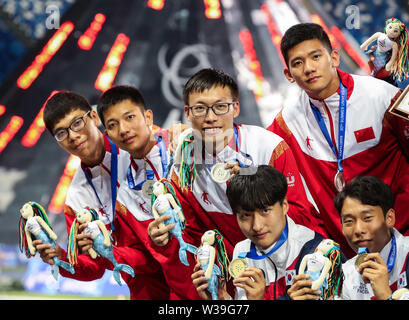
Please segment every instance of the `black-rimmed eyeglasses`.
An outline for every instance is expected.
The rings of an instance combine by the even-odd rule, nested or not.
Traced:
[[[210,106],[204,105],[196,105],[187,107],[191,110],[193,116],[196,117],[202,117],[206,116],[211,108],[215,115],[222,115],[226,114],[229,110],[230,106],[235,104],[237,102],[224,102],[222,103],[216,103]]]
[[[60,129],[54,134],[55,139],[59,142],[63,141],[67,138],[69,134],[68,129],[69,129],[74,132],[77,132],[81,130],[85,127],[86,123],[85,119],[84,118],[91,112],[89,111],[82,116],[76,119],[72,122],[68,128]]]

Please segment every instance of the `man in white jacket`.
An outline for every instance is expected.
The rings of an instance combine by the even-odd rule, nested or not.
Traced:
[[[395,212],[393,208],[394,198],[390,188],[381,179],[371,176],[361,176],[354,179],[335,197],[334,203],[341,217],[342,230],[351,248],[356,252],[366,251],[363,255],[359,254],[346,262],[343,267],[345,277],[344,281],[342,298],[356,300],[382,300],[391,299],[392,292],[400,288],[407,287],[408,267],[407,263],[409,250],[409,237],[405,237],[394,228],[395,220]]]

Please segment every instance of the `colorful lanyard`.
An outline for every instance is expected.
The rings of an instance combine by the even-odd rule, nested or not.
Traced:
[[[141,190],[144,183],[148,180],[153,180],[156,175],[156,180],[161,180],[153,165],[147,158],[145,158],[152,170],[145,170],[145,180],[136,185],[132,175],[132,164],[134,161],[131,156],[131,164],[128,168],[126,173],[128,185],[129,188],[135,190]],[[166,148],[164,143],[161,137],[158,137],[157,142],[158,140],[158,145],[159,149],[163,173],[163,177],[167,177],[168,168]]]
[[[113,222],[115,218],[115,206],[117,195],[117,182],[118,168],[117,170],[118,162],[118,155],[116,145],[107,137],[110,144],[111,152],[111,193],[112,207],[112,211],[113,217],[111,223],[111,231],[115,231]],[[100,204],[102,209],[108,217],[105,211],[101,200],[92,181],[92,179],[87,169],[82,169],[88,182],[92,188]]]
[[[250,251],[248,252],[243,252],[238,255],[239,258],[249,258],[255,260],[260,260],[265,258],[269,256],[280,248],[286,241],[288,237],[288,221],[280,237],[272,249],[268,252],[262,255],[258,255],[257,252],[256,248],[254,243],[251,243]]]
[[[343,85],[340,80],[340,87],[339,110],[339,126],[338,145],[339,149],[338,156],[338,171],[343,172],[342,162],[344,149],[345,137],[346,112],[347,98],[347,89]],[[324,135],[327,142],[333,151],[336,156],[337,152],[326,127],[324,120],[318,108],[310,102],[311,107],[314,115],[321,130]]]

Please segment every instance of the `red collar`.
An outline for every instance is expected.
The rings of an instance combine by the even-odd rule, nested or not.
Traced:
[[[351,94],[352,94],[354,87],[354,81],[352,75],[337,68],[337,71],[341,81],[347,90],[347,98],[348,100]],[[337,93],[340,94],[340,89],[339,90],[338,88]]]

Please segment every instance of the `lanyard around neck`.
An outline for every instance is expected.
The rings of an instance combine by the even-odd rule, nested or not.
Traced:
[[[311,107],[314,115],[319,126],[327,142],[331,148],[335,155],[337,155],[338,169],[339,172],[343,172],[342,164],[344,148],[345,138],[346,113],[347,97],[347,89],[343,85],[340,80],[340,87],[339,110],[339,123],[338,146],[339,149],[338,156],[335,147],[329,134],[323,118],[318,108],[310,102]]]
[[[262,255],[258,255],[257,252],[255,244],[252,241],[251,245],[250,250],[249,252],[243,252],[238,255],[239,258],[249,258],[255,260],[260,260],[265,258],[269,256],[278,250],[286,241],[288,237],[288,222],[287,222],[285,227],[279,238],[276,243],[270,251]]]
[[[397,250],[396,241],[394,234],[392,232],[392,235],[391,248],[388,256],[387,263],[388,272],[390,273],[392,270],[394,266],[396,259]]]
[[[135,190],[141,190],[144,183],[148,180],[153,180],[156,175],[156,180],[161,180],[153,165],[146,157],[144,161],[148,162],[152,170],[145,170],[145,180],[136,185],[132,175],[132,162],[127,170],[126,177],[127,175],[128,188]],[[166,149],[165,145],[161,137],[157,138],[161,162],[162,168],[163,177],[167,177],[168,165]],[[131,162],[135,161],[131,156]]]
[[[115,218],[115,206],[117,195],[117,182],[118,168],[117,170],[118,162],[118,155],[116,145],[107,137],[110,144],[111,154],[111,190],[112,212],[113,215],[111,223],[111,231],[115,231],[113,222]],[[93,183],[90,175],[87,169],[83,169],[87,181],[92,188],[99,202],[102,209],[108,217],[105,211],[103,204]]]

